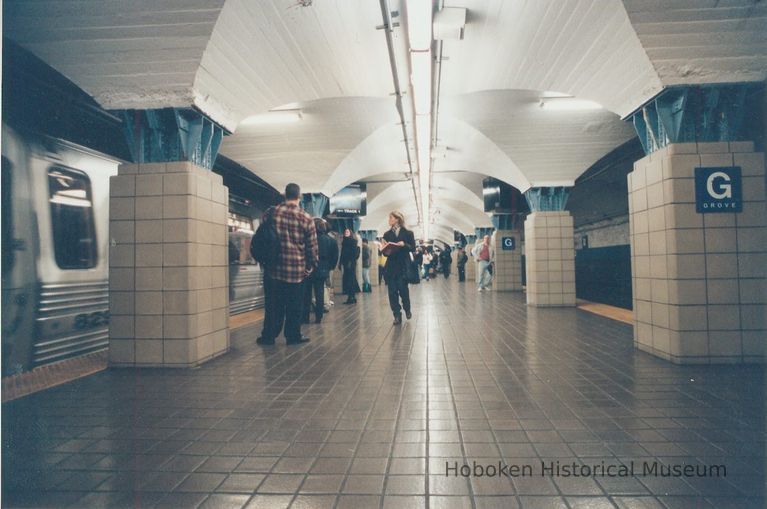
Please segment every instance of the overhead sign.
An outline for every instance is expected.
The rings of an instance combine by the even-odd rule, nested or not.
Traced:
[[[506,251],[507,250],[515,250],[515,238],[513,237],[502,237],[502,250]]]
[[[696,212],[702,213],[742,212],[742,183],[740,167],[708,167],[706,168],[695,168],[695,178]]]

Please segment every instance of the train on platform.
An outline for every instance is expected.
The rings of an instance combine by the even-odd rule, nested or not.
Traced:
[[[17,130],[2,124],[2,342],[3,374],[8,375],[66,359],[106,349],[109,341],[109,177],[116,174],[120,160],[112,156],[57,138]],[[230,280],[230,315],[263,307],[263,278],[260,268],[249,256],[249,239],[257,225],[259,213],[252,200],[232,195],[229,214]]]

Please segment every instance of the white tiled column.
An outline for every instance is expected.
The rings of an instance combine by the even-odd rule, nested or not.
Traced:
[[[493,239],[495,252],[495,263],[493,279],[493,290],[498,291],[522,291],[521,236],[521,231],[503,230],[499,230],[495,232]],[[513,237],[515,240],[515,249],[504,251],[502,244],[502,237]]]
[[[229,350],[227,238],[228,191],[219,175],[188,162],[131,164],[120,165],[117,175],[110,178],[110,340],[109,357],[111,366],[162,367],[194,367]]]
[[[471,256],[471,251],[475,245],[468,243],[465,249],[468,259],[465,267],[466,273],[466,282],[476,282],[476,272],[477,274],[475,258]]]
[[[525,244],[526,260],[527,304],[540,307],[553,306],[575,306],[575,280],[573,232],[573,218],[568,211],[543,211],[529,214],[525,221]]]
[[[635,347],[676,363],[709,363],[764,362],[767,331],[764,318],[767,277],[767,212],[765,208],[765,177],[764,154],[755,152],[751,142],[679,143],[654,152],[635,163],[633,172],[628,175]],[[694,171],[696,167],[726,167],[739,166],[742,172],[743,207],[742,213],[696,213]]]

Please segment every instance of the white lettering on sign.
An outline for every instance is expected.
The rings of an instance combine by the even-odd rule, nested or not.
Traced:
[[[716,199],[732,198],[732,187],[730,183],[731,180],[728,174],[719,171],[711,174],[708,178],[706,184],[708,194]],[[714,189],[714,180],[719,177],[725,181],[719,184],[719,191]]]

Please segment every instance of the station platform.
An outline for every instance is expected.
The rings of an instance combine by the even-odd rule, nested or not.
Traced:
[[[392,327],[385,286],[361,295],[354,307],[337,303],[321,325],[303,326],[312,341],[302,346],[256,346],[259,324],[232,329],[232,351],[194,370],[148,369],[110,369],[3,404],[3,507],[334,508],[764,508],[765,389],[764,366],[678,366],[634,349],[630,325],[574,308],[548,309],[526,307],[523,293],[477,292],[474,284],[437,279],[411,287],[414,319]],[[614,472],[622,465],[635,466],[635,476],[565,475],[572,463]],[[462,477],[463,464],[472,471],[501,463],[523,475]],[[664,466],[694,469],[694,475],[663,476]]]

